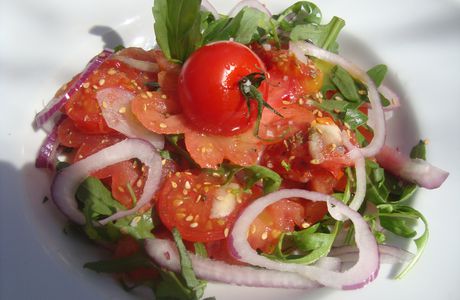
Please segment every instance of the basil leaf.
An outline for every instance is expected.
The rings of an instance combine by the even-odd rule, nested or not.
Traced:
[[[386,75],[388,70],[387,66],[383,64],[381,64],[374,66],[374,67],[367,71],[367,73],[369,76],[373,81],[377,87],[379,87],[383,81]]]
[[[333,52],[337,52],[338,48],[336,40],[341,30],[345,25],[344,20],[334,16],[328,24],[324,25],[314,24],[314,23],[298,25],[293,28],[290,34],[290,39],[293,41],[304,40],[308,40],[320,47]]]
[[[184,62],[188,56],[200,46],[202,37],[201,32],[201,21],[200,12],[201,0],[155,0],[152,10],[155,21],[154,28],[157,42],[165,55],[168,59],[177,62]]]
[[[195,300],[201,299],[204,293],[204,289],[206,286],[206,281],[198,280],[193,270],[192,264],[187,251],[180,235],[179,231],[175,228],[173,228],[172,232],[174,240],[176,244],[179,254],[180,258],[181,270],[181,274],[185,281],[186,285],[192,292],[192,299],[197,299]]]
[[[339,66],[335,66],[332,70],[330,76],[331,76],[331,80],[340,92],[345,98],[347,100],[353,102],[360,102],[360,96],[358,93],[354,79],[352,77],[346,70]]]

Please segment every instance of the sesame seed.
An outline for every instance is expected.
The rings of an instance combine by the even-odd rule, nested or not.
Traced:
[[[177,188],[177,183],[173,181],[171,181],[171,185],[173,188]]]
[[[185,188],[182,192],[184,196],[188,195],[188,192]]]
[[[122,107],[117,111],[121,114],[126,113],[126,109],[127,110],[125,106]]]
[[[305,222],[301,224],[302,229],[303,228],[307,228],[311,226],[311,224],[307,222]]]
[[[125,191],[123,187],[122,186],[118,186],[118,188],[117,189],[121,192],[123,193]]]
[[[312,164],[319,164],[322,162],[318,159],[313,159],[309,162]]]
[[[141,179],[140,179],[136,182],[136,185],[139,189],[142,185],[142,183],[143,183]]]
[[[184,186],[186,190],[187,189],[191,189],[191,185],[189,181],[186,181]]]
[[[192,223],[190,225],[191,228],[195,228],[198,227],[198,223],[196,222]]]
[[[202,196],[203,195],[199,194],[196,199],[195,202],[196,203],[197,203],[201,200]]]
[[[187,171],[183,173],[190,176],[193,174],[191,172]]]
[[[149,91],[146,92],[146,93],[149,98],[152,98],[153,96],[153,94]]]
[[[423,142],[426,146],[427,145],[430,143],[430,140],[428,139],[424,139]]]
[[[335,96],[334,99],[340,101],[344,101],[342,100],[344,99],[339,96]]]
[[[188,215],[185,219],[185,221],[189,222],[193,220],[193,216],[192,215]]]
[[[97,85],[93,85],[92,87],[95,91],[96,89],[97,91],[98,87]]]
[[[103,108],[107,108],[108,106],[107,102],[106,101],[102,101],[102,106]]]
[[[162,165],[163,167],[166,163],[166,159],[162,159]]]
[[[183,200],[179,199],[175,199],[173,202],[173,205],[177,207],[182,205],[184,203]]]
[[[98,83],[99,83],[100,86],[103,86],[105,83],[105,79],[100,79]]]
[[[143,106],[143,110],[144,112],[147,111],[147,104],[144,104]]]
[[[217,220],[217,223],[222,226],[223,225],[226,223],[225,220],[224,220],[220,218]]]
[[[167,125],[163,123],[161,123],[159,124],[160,128],[167,128]]]
[[[141,96],[143,99],[147,99],[148,98],[146,94],[142,93]]]
[[[84,89],[86,89],[91,85],[87,82],[84,82],[86,83],[82,83],[84,84],[82,85]]]
[[[225,228],[224,231],[224,236],[227,237],[228,237],[229,233],[229,228]]]
[[[252,225],[251,228],[251,234],[255,234],[255,233],[257,229],[255,225]]]
[[[268,238],[268,234],[266,231],[262,233],[261,238],[262,240],[266,240]]]
[[[291,103],[288,101],[284,100],[281,102],[285,105],[289,105]]]
[[[107,73],[107,74],[112,75],[116,74],[117,72],[114,68],[110,68]]]
[[[323,117],[323,113],[320,111],[318,111],[318,117]]]
[[[161,96],[162,99],[167,99],[167,95],[163,94]]]
[[[181,219],[185,218],[186,215],[183,213],[176,213],[176,218]]]

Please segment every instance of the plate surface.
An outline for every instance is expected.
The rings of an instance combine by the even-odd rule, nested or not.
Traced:
[[[45,133],[33,131],[31,125],[34,116],[52,96],[55,90],[83,67],[90,58],[104,46],[114,46],[122,42],[126,45],[148,47],[154,44],[151,13],[151,1],[114,1],[106,0],[92,1],[25,0],[21,1],[3,1],[0,16],[0,100],[3,109],[0,121],[0,284],[0,299],[148,299],[143,293],[136,295],[126,293],[108,276],[101,276],[82,268],[83,263],[98,257],[98,250],[85,242],[73,239],[63,233],[64,220],[55,209],[51,201],[42,203],[43,197],[48,192],[49,180],[47,173],[34,169],[33,160]],[[430,224],[431,239],[424,255],[411,273],[402,282],[389,279],[394,270],[384,267],[378,279],[365,289],[348,292],[324,289],[311,292],[237,287],[215,284],[209,284],[206,295],[224,299],[337,299],[386,299],[390,297],[418,299],[454,299],[460,297],[458,281],[460,277],[460,240],[457,233],[460,204],[457,194],[457,186],[460,181],[460,140],[457,132],[460,128],[460,119],[457,115],[460,110],[460,82],[458,75],[460,68],[460,3],[456,1],[417,0],[397,1],[334,0],[330,1],[316,1],[327,19],[336,14],[348,22],[341,37],[341,53],[353,60],[366,69],[378,63],[385,63],[391,68],[387,83],[401,95],[403,107],[396,113],[394,121],[390,126],[391,142],[406,151],[421,138],[429,138],[428,158],[433,164],[450,171],[451,175],[440,189],[432,191],[422,190],[416,195],[415,207],[424,213]],[[265,1],[273,12],[279,11],[293,1]],[[220,12],[228,12],[236,1],[213,1]]]

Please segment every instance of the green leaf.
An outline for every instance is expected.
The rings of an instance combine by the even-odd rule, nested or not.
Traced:
[[[320,222],[306,229],[289,233],[284,233],[282,234],[273,254],[265,256],[275,260],[291,263],[306,264],[312,264],[320,258],[324,256],[327,256],[338,233],[342,227],[342,222],[336,222],[332,232],[328,233],[322,232],[320,230]],[[295,248],[296,254],[289,253]],[[288,253],[284,253],[283,249],[286,249]],[[303,253],[299,254],[299,250]]]
[[[268,168],[259,165],[255,165],[246,167],[236,165],[228,164],[222,164],[219,172],[226,176],[226,183],[230,182],[237,173],[242,172],[244,173],[244,182],[246,182],[245,190],[250,190],[256,183],[262,180],[263,189],[265,194],[266,194],[279,190],[282,180],[281,176],[277,173]]]
[[[175,228],[173,228],[172,232],[174,240],[176,244],[179,254],[180,258],[181,270],[181,274],[185,281],[187,287],[193,291],[192,299],[199,299],[203,296],[206,283],[205,281],[198,280],[193,270],[192,264],[190,258],[180,235],[179,231]]]
[[[239,27],[234,36],[235,41],[244,44],[248,44],[258,38],[258,28],[261,28],[268,32],[270,26],[269,17],[265,13],[260,11],[257,9],[248,7],[242,10],[243,14],[240,21]]]
[[[204,244],[199,242],[195,242],[194,244],[195,254],[202,257],[208,257],[207,251],[205,246]]]
[[[379,213],[381,223],[384,228],[396,234],[404,237],[409,235],[412,231],[411,237],[414,237],[416,234],[415,230],[411,229],[408,224],[412,221],[420,220],[424,223],[425,229],[423,233],[417,238],[413,240],[417,248],[417,252],[415,256],[412,260],[395,278],[400,279],[406,275],[413,267],[420,258],[427,244],[429,237],[429,232],[428,223],[425,217],[418,211],[412,207],[395,204],[385,204],[377,206]],[[388,222],[390,219],[394,219],[399,221]],[[382,224],[382,218],[385,220]]]
[[[273,17],[279,25],[282,30],[289,32],[298,25],[309,24],[320,24],[322,17],[321,11],[314,3],[306,1],[299,1],[285,9],[284,11],[277,15],[274,15]]]
[[[290,34],[290,39],[293,41],[304,40],[308,40],[312,42],[317,46],[333,52],[337,52],[338,46],[336,40],[341,30],[345,25],[344,20],[334,16],[328,24],[324,25],[314,24],[316,23],[304,24],[298,25],[293,28]]]
[[[104,185],[99,179],[90,176],[79,186],[76,193],[76,197],[83,205],[89,209],[91,214],[91,218],[94,219],[99,216],[109,216],[118,211],[126,209],[117,201],[113,198],[111,193]]]
[[[335,66],[332,70],[330,76],[331,76],[331,80],[340,92],[345,98],[347,100],[353,102],[360,102],[360,96],[358,93],[354,79],[352,77],[346,70],[339,66]]]
[[[336,114],[336,113],[345,112],[350,105],[351,104],[347,101],[339,100],[324,100],[320,103],[321,102],[313,102],[314,105],[318,108],[324,111],[331,113]]]
[[[376,85],[378,87],[380,86],[384,79],[386,75],[388,70],[387,66],[383,64],[381,64],[374,66],[374,67],[367,71],[367,73]]]
[[[83,267],[89,269],[98,273],[119,273],[132,271],[142,267],[147,268],[154,266],[149,258],[143,253],[137,253],[127,257],[91,262],[86,263]]]
[[[424,141],[420,140],[418,144],[413,147],[410,153],[410,157],[413,159],[421,159],[426,160],[426,144]]]
[[[190,54],[198,48],[201,44],[202,37],[201,32],[201,19],[200,12],[201,0],[155,0],[152,10],[155,21],[154,26],[155,34],[158,44],[167,58],[170,60],[178,62],[184,62]]]

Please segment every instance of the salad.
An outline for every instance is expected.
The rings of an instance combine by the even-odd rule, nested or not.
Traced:
[[[49,133],[36,159],[37,168],[49,168],[54,176],[50,198],[69,220],[69,228],[108,250],[106,259],[85,264],[86,268],[103,273],[112,273],[127,290],[143,285],[150,287],[158,299],[202,299],[207,281],[250,286],[308,289],[325,286],[342,289],[362,288],[376,277],[381,263],[404,263],[398,278],[403,277],[419,259],[428,240],[427,219],[408,202],[418,188],[438,188],[449,174],[425,161],[426,141],[420,141],[407,156],[385,144],[386,124],[400,105],[399,97],[382,83],[388,67],[379,64],[366,72],[339,55],[338,36],[345,23],[336,16],[324,24],[320,9],[311,2],[301,1],[274,15],[258,1],[242,1],[226,15],[219,14],[208,1],[184,0],[155,0],[153,8],[154,28],[158,46],[152,50],[120,46],[115,49],[105,49],[91,60],[86,68],[61,88],[47,106],[36,116],[35,124]],[[417,250],[414,254],[390,244],[394,236],[413,240]],[[415,220],[426,225],[423,234],[417,234],[412,225]]]

